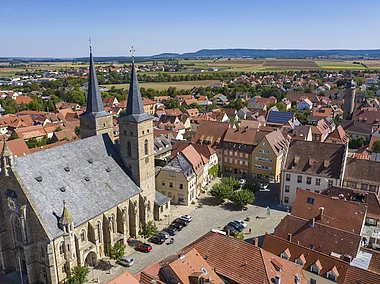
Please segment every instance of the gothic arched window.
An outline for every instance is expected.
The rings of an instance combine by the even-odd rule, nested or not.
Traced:
[[[113,213],[109,218],[109,228],[111,233],[114,233],[115,231],[115,222],[114,224],[115,220],[115,216]]]
[[[128,157],[131,157],[132,155],[132,150],[131,143],[129,140],[127,143],[127,153]]]
[[[102,233],[101,226],[101,222],[99,221],[97,221],[96,230],[97,234],[97,238],[100,243],[101,241],[101,237]]]
[[[23,242],[22,232],[22,228],[20,219],[15,215],[13,215],[11,220],[12,224],[12,228],[13,232],[14,241]]]
[[[148,151],[149,153],[148,148],[148,140],[146,139],[144,143],[145,156],[146,155],[148,155]]]
[[[59,251],[60,255],[64,254],[64,242],[61,242],[59,245]]]
[[[83,228],[80,233],[80,238],[81,242],[87,241],[86,240],[86,232]]]

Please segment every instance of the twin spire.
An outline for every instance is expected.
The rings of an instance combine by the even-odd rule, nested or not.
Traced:
[[[130,51],[132,55],[132,66],[130,84],[126,112],[120,119],[133,122],[139,122],[147,120],[153,117],[146,113],[145,114],[142,99],[136,73],[134,61],[134,50],[133,45]],[[91,38],[89,38],[90,56],[89,80],[88,83],[88,92],[86,112],[81,115],[87,115],[91,114],[97,117],[100,116],[110,115],[106,111],[105,113],[96,75],[95,65],[93,60]]]

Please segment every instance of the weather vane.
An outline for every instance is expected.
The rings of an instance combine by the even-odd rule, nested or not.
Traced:
[[[134,63],[134,53],[135,51],[133,46],[131,46],[131,50],[130,51],[132,55],[132,63]]]

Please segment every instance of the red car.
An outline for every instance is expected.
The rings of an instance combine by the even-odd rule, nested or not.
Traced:
[[[139,243],[138,245],[137,243],[136,250],[148,253],[149,252],[152,250],[152,246],[148,244],[144,243]]]

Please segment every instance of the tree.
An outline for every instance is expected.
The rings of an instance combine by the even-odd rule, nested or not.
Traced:
[[[166,100],[164,104],[166,109],[170,109],[179,108],[180,106],[179,102],[175,99],[171,98],[173,99]]]
[[[349,148],[353,149],[357,149],[360,148],[366,144],[367,142],[365,138],[361,136],[362,137],[358,137],[350,140],[349,144]]]
[[[224,184],[232,188],[234,191],[239,189],[240,187],[240,182],[236,179],[232,177],[227,177],[229,178],[223,177],[225,178],[222,178],[220,182],[223,184]]]
[[[9,140],[12,140],[20,138],[18,134],[15,132],[13,132],[10,137]]]
[[[378,140],[374,142],[372,146],[372,152],[376,153],[380,153],[380,140]]]
[[[71,284],[83,284],[87,282],[88,281],[87,277],[89,273],[89,271],[88,267],[84,267],[76,266],[69,272],[66,279],[66,283]]]
[[[213,165],[210,169],[209,167],[208,174],[210,175],[214,178],[217,176],[218,172],[218,164]]]
[[[227,184],[220,182],[220,183],[213,185],[212,189],[210,191],[211,196],[215,197],[219,202],[224,202],[226,198],[227,199],[228,199],[232,196],[233,192],[233,188]]]
[[[242,241],[244,241],[244,233],[242,232],[238,232],[238,233],[234,235],[234,238],[238,239]]]
[[[116,242],[112,247],[111,245],[110,252],[110,258],[114,260],[118,260],[122,258],[124,256],[124,252],[126,247],[127,246],[119,242]]]
[[[235,191],[231,197],[231,201],[237,205],[245,207],[246,206],[254,201],[255,197],[253,193],[247,190],[246,190],[242,189],[244,190]]]
[[[153,221],[149,221],[146,223],[142,224],[140,235],[141,235],[146,239],[152,236],[158,232],[158,228],[154,225]]]
[[[259,185],[255,182],[251,180],[249,180],[243,185],[243,189],[249,191],[253,193],[256,193],[259,189]]]

